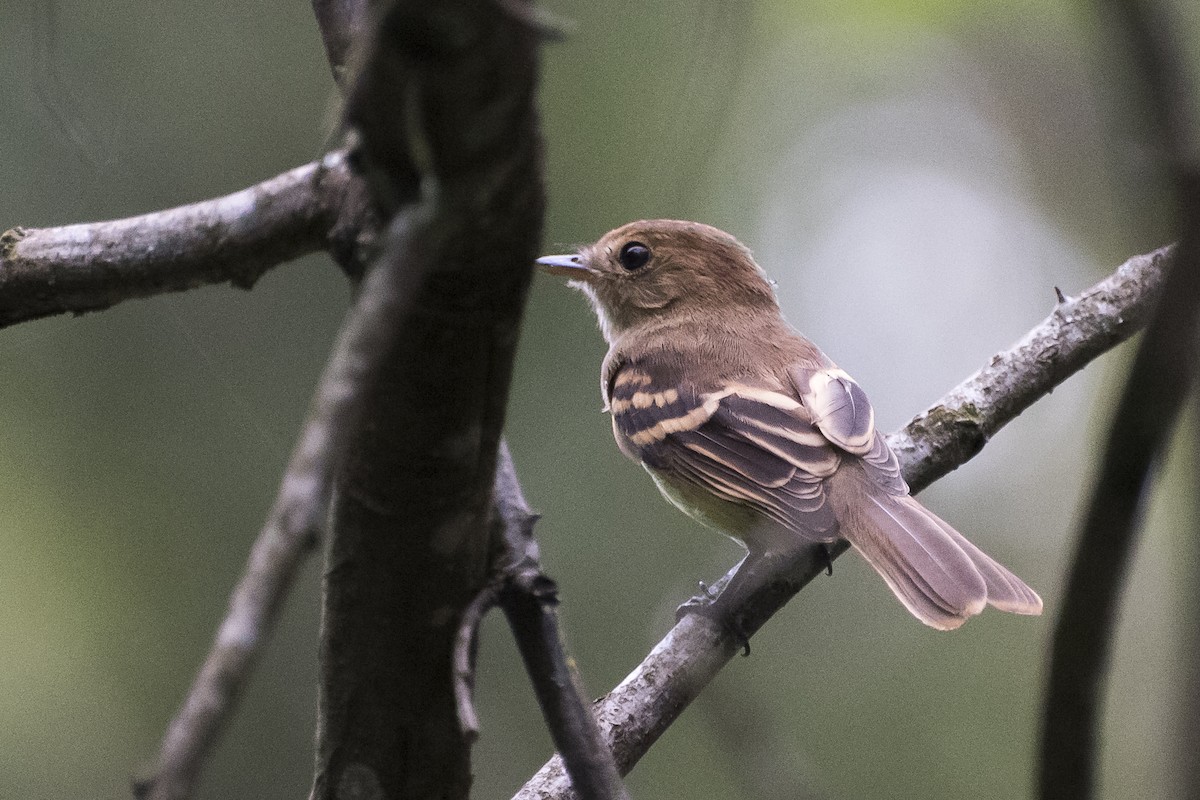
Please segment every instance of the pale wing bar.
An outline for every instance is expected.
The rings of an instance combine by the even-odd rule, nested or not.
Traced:
[[[840,464],[840,456],[807,420],[807,413],[795,399],[781,393],[749,386],[731,385],[710,393],[656,387],[645,373],[636,372],[628,377],[620,374],[614,384],[611,402],[615,430],[649,467],[670,472],[729,501],[749,505],[785,527],[821,542],[836,537],[836,522],[821,483]]]

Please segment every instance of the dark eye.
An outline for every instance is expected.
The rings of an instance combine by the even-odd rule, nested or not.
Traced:
[[[629,271],[635,271],[643,267],[650,260],[651,254],[649,248],[640,242],[633,241],[624,245],[619,254],[619,261],[623,268]]]

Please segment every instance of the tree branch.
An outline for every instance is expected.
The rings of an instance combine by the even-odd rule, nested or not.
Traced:
[[[377,225],[355,178],[348,173],[345,154],[340,152],[234,195],[126,220],[39,230],[15,229],[3,235],[0,280],[0,325],[57,313],[105,308],[121,300],[227,280],[247,289],[268,267],[321,248],[329,249],[353,278],[362,277],[362,256]],[[247,569],[231,598],[229,612],[182,708],[165,735],[154,774],[134,786],[138,797],[183,798],[192,793],[201,765],[215,743],[268,636],[300,564],[316,543],[328,508],[331,466],[337,459],[351,423],[353,405],[366,376],[378,371],[378,332],[391,328],[385,307],[395,295],[368,284],[351,313],[315,399],[271,513],[253,549]],[[573,687],[541,685],[538,696],[546,702],[567,700],[568,726],[551,725],[565,752],[589,756],[591,771],[580,772],[586,797],[619,797],[620,782],[590,713]],[[349,0],[313,0],[334,75],[343,84],[355,31],[362,26],[363,4]],[[497,477],[505,482],[498,496],[511,512],[515,497],[527,513],[510,463]],[[566,666],[554,626],[541,626],[555,638],[524,650]],[[497,4],[515,23],[540,27],[541,18],[525,14],[522,3]],[[541,582],[517,581],[506,593],[509,608],[519,608],[527,590]],[[449,184],[463,177],[450,160],[440,170]],[[572,745],[573,738],[590,727],[590,751]],[[543,620],[555,622],[540,593]],[[522,628],[522,612],[514,611],[513,626]],[[537,136],[526,136],[524,156]],[[525,165],[501,162],[502,171]],[[529,578],[528,563],[517,574]],[[591,782],[605,790],[586,791]]]
[[[314,12],[334,79],[339,88],[344,88],[349,79],[350,63],[355,42],[360,40],[366,27],[367,0],[312,0]]]
[[[556,611],[558,587],[542,571],[533,531],[537,518],[528,507],[506,446],[502,444],[496,473],[495,502],[504,544],[505,562],[502,572],[506,579],[499,597],[522,656],[556,748],[562,756],[576,794],[583,800],[619,800],[628,798],[612,755],[586,702],[581,678],[565,651]]]
[[[177,800],[190,796],[203,763],[217,739],[277,619],[278,612],[304,560],[318,542],[327,517],[332,473],[355,422],[354,404],[365,383],[378,371],[383,335],[391,321],[379,298],[378,279],[363,286],[342,328],[310,408],[308,418],[290,460],[273,507],[253,547],[247,567],[231,597],[229,611],[179,713],[171,723],[161,745],[155,774],[135,785],[136,796],[153,800]]]
[[[1172,245],[1131,258],[1111,275],[1076,297],[1064,297],[1049,317],[1010,348],[991,357],[989,363],[888,439],[906,469],[905,477],[914,491],[919,491],[975,456],[992,436],[1042,396],[1147,324],[1160,294],[1165,267],[1175,258]]]
[[[361,133],[361,160],[377,205],[396,214],[368,281],[387,318],[381,319],[375,367],[356,401],[356,426],[337,472],[323,599],[315,800],[351,797],[465,797],[470,783],[469,742],[458,721],[453,667],[459,620],[490,576],[492,485],[520,317],[537,250],[543,209],[540,141],[533,107],[537,38],[486,0],[404,0],[385,7],[347,105],[347,119]]]
[[[1144,325],[1160,292],[1165,264],[1174,257],[1169,248],[1131,259],[1111,276],[1075,298],[1059,303],[1049,317],[1012,347],[995,355],[988,364],[888,440],[896,451],[906,478],[915,492],[973,457],[997,430],[1103,352],[1128,338]],[[627,774],[658,738],[739,649],[728,620],[715,620],[705,615],[690,614],[684,617],[629,676],[594,707],[622,774]],[[813,549],[780,570],[779,579],[765,586],[740,609],[732,609],[747,636],[753,633],[826,566],[825,556]],[[540,800],[571,797],[561,761],[556,755],[515,795],[516,800]],[[849,548],[843,540],[833,550],[833,558]]]
[[[283,483],[277,502],[253,549],[247,570],[233,595],[229,613],[181,711],[165,734],[155,775],[137,786],[139,796],[182,798],[190,795],[205,757],[212,748],[273,627],[277,613],[299,567],[316,540],[327,506],[330,470],[347,426],[349,404],[358,391],[343,373],[351,365],[370,371],[356,345],[375,323],[364,320],[371,315],[354,311],[313,405],[312,412]],[[328,244],[353,279],[362,275],[362,253],[368,250],[378,225],[355,178],[349,177],[353,191],[346,196],[339,219],[328,234]],[[351,3],[325,3],[314,2],[327,47],[354,24],[353,16],[362,12]],[[339,53],[329,52],[337,73]],[[338,155],[337,168],[344,170],[346,160]]]
[[[1165,22],[1166,8],[1135,0],[1118,0],[1111,4],[1129,39],[1161,154],[1170,168],[1181,238],[1166,278],[1161,300],[1137,351],[1113,419],[1079,537],[1053,639],[1040,752],[1039,797],[1057,800],[1085,800],[1094,796],[1096,755],[1107,669],[1125,577],[1140,526],[1140,513],[1168,438],[1194,384],[1200,350],[1196,327],[1200,316],[1200,165],[1192,92],[1186,77],[1186,59],[1172,41],[1176,31]]]
[[[82,313],[106,308],[125,300],[226,282],[249,289],[268,268],[321,249],[346,250],[340,239],[342,215],[359,211],[352,199],[354,191],[344,152],[334,151],[318,161],[294,169],[249,188],[224,197],[126,219],[49,228],[13,228],[0,235],[0,327],[61,313]]]
[[[1098,728],[1109,656],[1115,633],[1118,605],[1140,522],[1139,515],[1156,464],[1193,383],[1200,351],[1196,339],[1197,316],[1200,306],[1200,252],[1187,235],[1180,244],[1165,282],[1162,305],[1142,340],[1114,417],[1078,540],[1054,634],[1045,704],[1040,767],[1040,797],[1061,800],[1093,797]],[[1192,212],[1188,231],[1200,227],[1200,214]],[[1200,194],[1200,180],[1195,180],[1190,191]]]

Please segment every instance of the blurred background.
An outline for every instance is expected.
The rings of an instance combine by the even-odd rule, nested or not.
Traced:
[[[1055,286],[1072,295],[1172,236],[1163,188],[1121,38],[1083,2],[787,2],[545,0],[548,9],[577,23],[569,42],[546,47],[543,92],[550,200],[545,252],[562,252],[637,217],[693,218],[727,229],[748,244],[775,280],[786,315],[868,389],[883,429],[895,430],[1050,313]],[[270,501],[349,293],[329,260],[313,257],[274,271],[249,293],[221,287],[122,305],[106,313],[41,321],[0,331],[0,798],[121,798],[146,766],[202,659]],[[950,636],[918,625],[855,555],[809,587],[755,638],[752,658],[735,660],[630,775],[633,795],[648,798],[1017,798],[1031,796],[1044,669],[1078,513],[1130,350],[1124,347],[1077,376],[1002,432],[977,458],[924,493],[925,502],[1043,593],[1047,615],[1030,619],[989,612]],[[4,163],[0,227],[51,225],[131,215],[234,191],[320,155],[336,108],[308,1],[9,0],[0,30]],[[667,507],[643,472],[618,453],[599,405],[598,368],[605,349],[584,300],[551,278],[536,278],[510,406],[508,436],[531,503],[546,515],[539,528],[546,567],[561,584],[566,632],[591,694],[600,695],[625,676],[670,626],[676,605],[740,558],[738,548]],[[1103,736],[1103,796],[1179,796],[1172,779],[1187,590],[1195,580],[1195,454],[1177,446],[1155,495],[1124,605]],[[319,565],[311,561],[203,783],[199,797],[306,797],[311,777]],[[508,797],[552,750],[502,618],[485,626],[478,697],[485,730],[476,750],[476,797]],[[1181,32],[1193,56],[1200,37]]]

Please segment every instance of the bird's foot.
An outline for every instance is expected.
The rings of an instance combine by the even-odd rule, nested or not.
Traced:
[[[690,613],[702,613],[712,605],[720,594],[715,591],[704,582],[698,582],[699,589],[698,593],[678,606],[675,613],[675,619],[677,623]]]
[[[749,636],[745,631],[740,615],[730,611],[723,603],[717,602],[722,598],[703,582],[700,582],[700,592],[676,608],[676,623],[690,614],[706,617],[719,626],[725,629],[743,651],[743,656],[749,656],[750,652]]]

